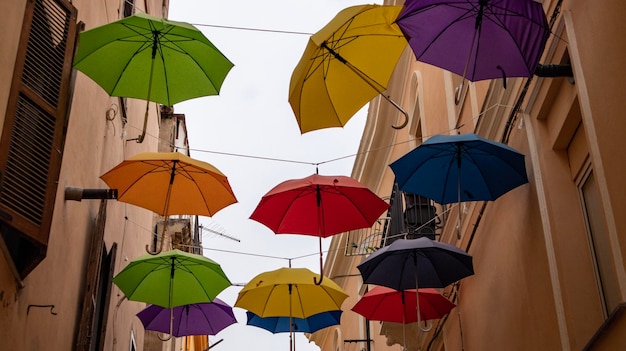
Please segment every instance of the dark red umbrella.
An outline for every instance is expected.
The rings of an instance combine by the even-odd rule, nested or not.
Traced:
[[[365,186],[352,178],[345,176],[325,176],[314,174],[305,178],[288,180],[279,184],[263,196],[250,218],[263,224],[277,234],[298,234],[316,236],[320,237],[320,283],[323,278],[322,267],[322,252],[321,239],[336,234],[352,230],[371,227],[385,210],[389,209],[389,205]]]
[[[351,310],[371,320],[391,322],[407,324],[417,322],[417,315],[416,311],[417,307],[416,290],[412,289],[400,291],[382,286],[376,286],[365,294],[354,306]],[[420,320],[440,319],[451,311],[456,305],[450,301],[433,288],[423,288],[419,290],[419,306]]]

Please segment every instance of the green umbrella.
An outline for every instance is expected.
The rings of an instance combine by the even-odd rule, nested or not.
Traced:
[[[230,281],[222,270],[219,264],[208,258],[200,255],[185,252],[178,250],[171,250],[156,255],[146,254],[132,261],[118,274],[113,278],[113,282],[118,286],[129,300],[144,302],[168,308],[196,303],[209,303],[222,291],[231,285]]]
[[[200,31],[191,24],[172,21],[140,13],[81,33],[79,45],[74,60],[74,68],[86,74],[112,96],[136,98],[159,103],[168,106],[193,98],[218,94],[225,78],[233,65]],[[147,106],[142,135],[137,138],[137,142],[142,142],[145,135],[148,110]]]

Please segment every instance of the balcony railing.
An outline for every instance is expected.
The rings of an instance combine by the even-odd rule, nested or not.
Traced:
[[[350,232],[346,243],[345,256],[367,255],[401,238],[406,239],[413,239],[421,237],[427,237],[435,241],[441,233],[445,218],[444,212],[433,201],[415,194],[405,193],[396,189],[389,198],[390,208],[386,216],[381,218],[370,228]]]

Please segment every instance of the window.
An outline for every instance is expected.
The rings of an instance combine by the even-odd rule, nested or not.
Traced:
[[[621,300],[615,269],[610,240],[608,236],[608,232],[604,218],[604,212],[601,202],[599,189],[595,179],[593,171],[590,168],[583,177],[579,185],[580,197],[586,223],[586,227],[589,237],[590,246],[594,260],[596,273],[598,282],[598,288],[603,302],[605,316],[608,316],[610,312],[618,306]]]
[[[423,93],[421,73],[418,70],[412,73],[410,91],[411,97],[410,104],[413,106],[409,126],[409,134],[415,137],[418,144],[421,144],[422,140],[422,103],[420,97]]]
[[[123,18],[131,16],[135,14],[135,0],[123,0],[123,9],[122,16]]]
[[[19,275],[23,279],[45,257],[61,162],[70,100],[71,65],[76,37],[76,10],[67,0],[34,0],[27,1],[20,43],[0,142],[0,231]]]

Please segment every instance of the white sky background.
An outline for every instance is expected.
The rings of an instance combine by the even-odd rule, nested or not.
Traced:
[[[288,266],[288,260],[253,256],[262,255],[285,258],[293,258],[292,267],[306,267],[319,274],[318,238],[311,236],[276,234],[262,224],[248,218],[264,194],[277,184],[288,179],[302,178],[315,173],[315,166],[310,165],[356,154],[365,122],[366,107],[353,117],[344,128],[332,128],[301,134],[288,101],[289,80],[293,69],[303,53],[309,36],[302,35],[218,28],[202,25],[208,25],[296,32],[314,33],[326,24],[342,9],[350,6],[369,3],[350,0],[251,0],[229,1],[197,0],[171,0],[168,19],[195,24],[235,65],[226,78],[219,95],[190,100],[176,105],[175,112],[185,114],[192,157],[211,163],[226,174],[239,202],[220,211],[212,218],[201,217],[200,222],[208,227],[219,226],[229,235],[242,241],[238,242],[214,235],[204,235],[204,254],[220,264],[233,283],[246,283],[259,273]],[[288,333],[274,334],[259,328],[246,325],[245,310],[234,308],[238,323],[229,327],[210,339],[210,344],[225,339],[212,350],[241,350],[272,351],[289,349]],[[350,175],[355,157],[349,157],[342,160],[319,165],[319,173],[323,175]],[[233,286],[221,293],[218,297],[233,306],[241,287]],[[296,334],[296,349],[302,351],[320,350],[301,334]],[[310,164],[302,164],[258,159],[253,157],[260,157],[299,161]],[[253,156],[252,158],[221,155],[206,151]],[[324,250],[328,248],[331,238],[323,239]],[[344,306],[345,311],[353,306]]]

